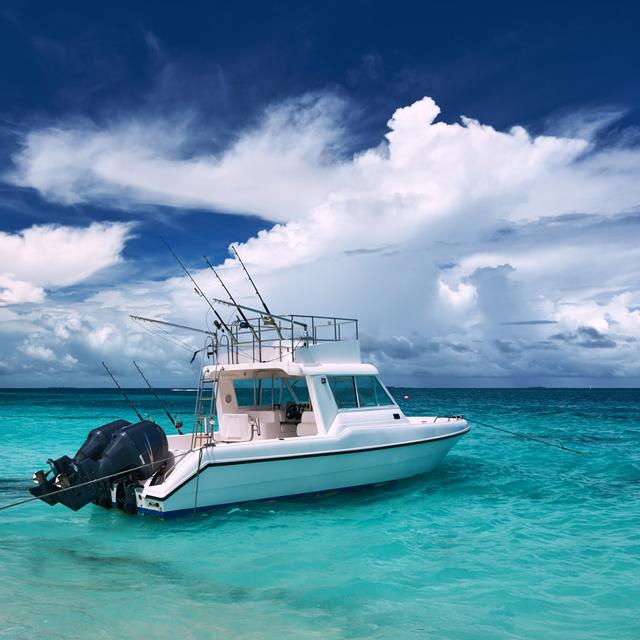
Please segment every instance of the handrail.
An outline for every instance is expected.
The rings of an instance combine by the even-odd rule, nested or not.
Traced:
[[[353,318],[293,314],[288,317],[284,316],[260,314],[259,316],[230,322],[231,344],[227,345],[227,361],[231,364],[239,364],[241,357],[254,362],[274,361],[282,361],[284,357],[295,359],[295,349],[319,344],[354,339],[358,340],[358,320]],[[273,351],[278,354],[273,358]],[[352,331],[347,330],[352,326]],[[302,331],[297,327],[303,327]],[[269,351],[268,356],[265,350]]]

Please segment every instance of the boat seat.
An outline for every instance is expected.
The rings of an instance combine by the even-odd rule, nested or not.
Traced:
[[[260,432],[260,439],[272,439],[280,437],[280,413],[272,410],[262,410],[260,411],[253,411],[251,415],[255,417],[259,420]]]
[[[304,411],[301,418],[301,422],[297,426],[297,436],[306,436],[317,435],[318,431],[314,411]]]
[[[221,416],[219,425],[218,436],[219,440],[225,442],[238,442],[251,440],[253,427],[248,414],[244,413],[238,414],[226,413]]]
[[[280,437],[286,438],[291,437],[297,437],[297,424],[290,422],[281,422],[279,426],[280,432]]]

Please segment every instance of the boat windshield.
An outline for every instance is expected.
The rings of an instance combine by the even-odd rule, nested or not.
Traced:
[[[369,408],[395,405],[394,400],[384,388],[376,376],[364,375],[357,376],[328,376],[329,384],[339,409],[346,409]]]

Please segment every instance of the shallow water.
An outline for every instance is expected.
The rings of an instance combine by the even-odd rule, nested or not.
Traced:
[[[0,512],[0,638],[232,638],[540,638],[551,639],[640,638],[640,390],[394,390],[396,397],[410,394],[402,406],[409,415],[460,414],[571,446],[585,453],[577,455],[517,439],[478,426],[458,443],[440,467],[429,475],[376,487],[245,505],[165,522],[90,506],[76,513],[39,502]],[[0,390],[0,504],[24,497],[33,470],[44,467],[46,458],[75,453],[90,428],[129,413],[117,393],[100,390]],[[162,397],[188,421],[194,399],[192,393],[165,391]],[[133,391],[133,400],[165,426],[167,421],[147,393]]]

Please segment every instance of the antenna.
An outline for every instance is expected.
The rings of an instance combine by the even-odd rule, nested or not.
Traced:
[[[231,248],[236,256],[249,280],[253,287],[255,292],[259,299],[264,309],[268,315],[273,320],[272,315],[267,305],[261,295],[251,276],[241,258],[234,245],[231,245]],[[278,335],[280,339],[282,339],[282,335],[279,328],[274,321],[274,326]]]
[[[205,299],[209,306],[213,311],[217,318],[220,326],[224,328],[228,333],[232,340],[234,340],[234,336],[229,328],[212,304],[190,273],[184,264],[172,249],[168,243],[160,236],[161,241],[162,241],[190,279],[194,285],[196,293]]]
[[[137,415],[140,421],[145,420],[135,407],[132,402],[129,398],[126,393],[120,386],[116,379],[107,366],[103,360],[102,365],[109,375],[128,403],[131,408]]]
[[[168,417],[169,419],[180,435],[182,435],[181,427],[183,423],[180,421],[176,422],[172,416],[169,412],[165,404],[157,394],[140,368],[137,363],[134,361],[132,362],[146,383],[148,387],[159,403]]]
[[[203,256],[204,259],[217,278],[233,304],[234,304],[244,322],[253,334],[255,339],[259,341],[260,339],[255,330],[246,316],[241,306],[236,302],[231,293],[207,257]]]

